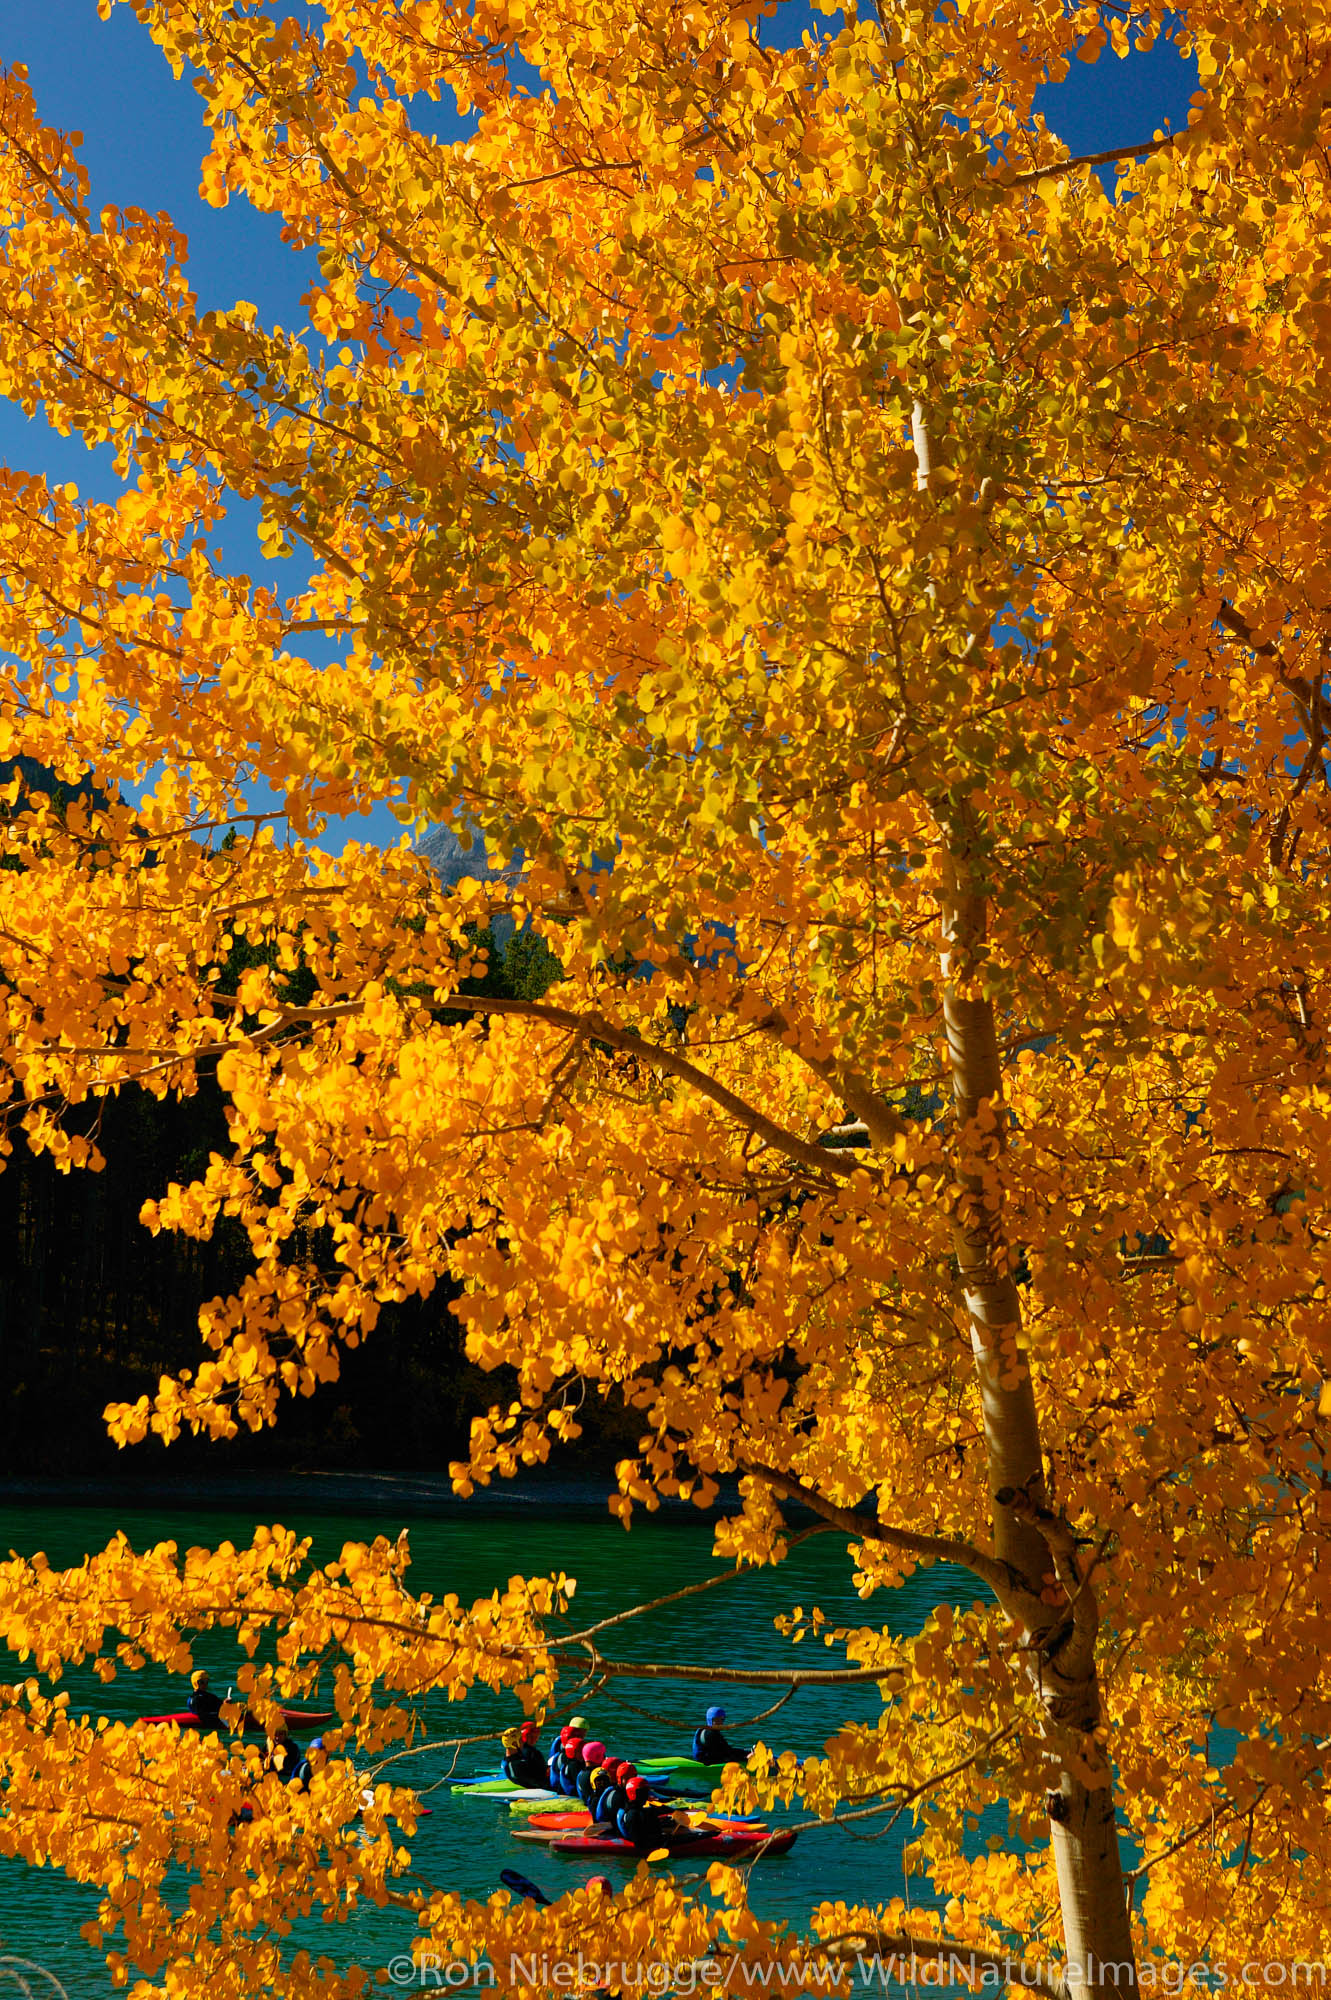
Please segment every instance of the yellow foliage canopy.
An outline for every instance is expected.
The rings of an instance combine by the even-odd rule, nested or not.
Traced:
[[[131,482],[114,505],[0,471],[0,754],[96,789],[69,803],[15,776],[0,829],[0,1139],[97,1169],[80,1106],[127,1087],[186,1092],[213,1073],[228,1098],[231,1150],[149,1208],[147,1225],[205,1235],[226,1215],[250,1232],[253,1277],[200,1314],[206,1358],[109,1422],[120,1440],[257,1427],[328,1379],[389,1303],[455,1281],[469,1356],[517,1382],[475,1426],[460,1491],[542,1459],[576,1428],[577,1384],[641,1412],[642,1446],[619,1470],[618,1512],[739,1477],[744,1504],[717,1543],[745,1564],[781,1553],[780,1499],[798,1492],[853,1541],[865,1599],[940,1554],[969,1565],[993,1598],[901,1645],[874,1628],[838,1636],[852,1666],[882,1674],[883,1714],[801,1768],[759,1753],[732,1803],[908,1796],[951,1937],[984,1948],[1244,1962],[1280,1916],[1282,1957],[1327,1959],[1328,1523],[1328,707],[1331,475],[1331,17],[1322,3],[1099,10],[1036,0],[893,6],[772,50],[753,7],[698,0],[324,0],[315,27],[221,0],[133,0],[170,62],[195,71],[211,134],[205,195],[243,194],[320,257],[305,337],[263,328],[253,307],[200,315],[167,218],[88,209],[84,171],[15,70],[0,81],[0,392],[114,455]],[[470,1957],[510,1936],[612,1956],[783,1955],[722,1870],[722,1916],[659,1879],[529,1913],[388,1887],[400,1858],[380,1816],[360,1846],[332,1776],[229,1834],[243,1756],[78,1721],[36,1681],[0,1700],[1,1847],[103,1884],[105,1937],[173,1994],[315,1990],[272,1941],[292,1909],[400,1893],[432,1940]],[[522,1583],[470,1610],[412,1597],[387,1547],[302,1581],[303,1554],[279,1536],[245,1552],[109,1551],[66,1576],[16,1560],[0,1572],[0,1631],[45,1676],[70,1659],[187,1664],[187,1630],[278,1631],[281,1690],[301,1693],[330,1653],[345,1741],[396,1741],[410,1693],[502,1685],[539,1710],[567,1666],[542,1633],[562,1580]],[[1203,86],[1185,134],[1143,139],[1111,194],[1030,112],[1043,79],[1168,31],[1196,55]],[[320,851],[327,818],[389,799],[407,824],[470,817],[513,871],[448,891],[408,849]],[[540,1003],[469,999],[477,929],[502,907],[550,945],[561,975]],[[210,540],[232,496],[260,501],[266,550],[302,555],[286,598],[222,567]],[[936,1935],[929,1913],[826,1904],[811,1936]],[[1013,1851],[966,1858],[961,1799],[1011,1802]],[[417,92],[475,112],[473,137],[447,145],[412,124]],[[1128,1938],[1114,1812],[1142,1855]],[[157,1895],[172,1860],[202,1885],[187,1919]],[[311,632],[337,636],[334,666],[301,657]],[[262,961],[227,985],[237,942]]]

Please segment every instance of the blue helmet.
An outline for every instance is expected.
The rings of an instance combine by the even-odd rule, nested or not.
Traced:
[[[708,1726],[718,1726],[724,1723],[726,1715],[725,1709],[714,1705],[707,1710],[705,1719]]]
[[[322,1736],[311,1739],[308,1747],[310,1751],[323,1750],[324,1744]]]

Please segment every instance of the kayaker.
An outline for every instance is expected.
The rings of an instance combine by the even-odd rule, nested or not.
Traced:
[[[577,1796],[586,1804],[590,1804],[593,1790],[592,1779],[606,1759],[606,1746],[596,1739],[584,1745],[582,1753],[582,1765],[576,1774],[575,1785]]]
[[[566,1792],[565,1779],[569,1745],[575,1733],[572,1722],[561,1726],[558,1739],[547,1761],[549,1786],[551,1790],[562,1794]]]
[[[661,1817],[660,1807],[651,1801],[640,1778],[635,1777],[625,1787],[626,1801],[616,1814],[616,1827],[620,1836],[635,1846],[650,1851],[652,1847],[663,1844],[659,1836]]]
[[[628,1780],[626,1787],[626,1803],[617,1813],[616,1824],[619,1834],[642,1853],[677,1842],[681,1831],[673,1815],[665,1812],[649,1791],[644,1779],[636,1775]]]
[[[201,1669],[192,1674],[190,1695],[187,1702],[187,1712],[197,1716],[202,1727],[217,1730],[220,1726],[222,1700],[210,1690],[208,1672]]]
[[[522,1743],[544,1761],[544,1753],[540,1750],[539,1739],[540,1732],[538,1723],[528,1718],[520,1727],[519,1733]]]
[[[651,1792],[645,1779],[636,1775],[628,1780],[626,1787],[628,1802],[616,1816],[617,1831],[640,1852],[649,1852],[658,1847],[669,1847],[672,1851],[696,1841],[710,1837],[708,1829],[696,1826],[670,1812]]]
[[[597,1805],[606,1791],[614,1788],[606,1762],[603,1761],[589,1771],[587,1789],[584,1802],[595,1821]]]
[[[626,1785],[628,1777],[635,1775],[633,1768],[626,1760],[610,1759],[601,1768],[605,1783],[597,1789],[591,1807],[594,1824],[616,1828],[618,1811],[628,1803]]]
[[[308,1790],[314,1769],[311,1759],[313,1752],[322,1752],[324,1748],[323,1737],[316,1737],[311,1740],[304,1755],[297,1753],[297,1761],[291,1777],[291,1784],[302,1790]]]
[[[286,1784],[294,1781],[300,1761],[300,1754],[288,1728],[282,1725],[269,1731],[263,1767],[265,1771],[274,1773]]]
[[[749,1753],[730,1744],[721,1730],[726,1718],[725,1709],[713,1705],[706,1712],[705,1722],[695,1733],[693,1740],[693,1756],[696,1761],[705,1764],[745,1763]]]
[[[584,1770],[583,1752],[585,1740],[582,1735],[575,1733],[569,1736],[560,1767],[560,1791],[568,1797],[578,1797],[578,1781]]]
[[[504,1732],[501,1740],[503,1749],[502,1774],[514,1784],[525,1789],[549,1789],[549,1768],[536,1740],[536,1724],[529,1722],[518,1728],[511,1728]]]

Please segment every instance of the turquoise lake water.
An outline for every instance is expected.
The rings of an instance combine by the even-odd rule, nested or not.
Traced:
[[[452,1591],[468,1602],[519,1574],[564,1570],[578,1580],[574,1626],[717,1573],[706,1523],[643,1521],[628,1534],[617,1524],[540,1511],[538,1517],[465,1510],[406,1523],[413,1559],[408,1582],[437,1596]],[[612,1657],[750,1667],[823,1667],[843,1664],[842,1652],[788,1641],[772,1627],[776,1613],[817,1604],[833,1625],[881,1624],[916,1631],[935,1602],[971,1600],[971,1579],[943,1568],[920,1572],[901,1589],[861,1602],[851,1586],[851,1567],[841,1538],[827,1534],[795,1547],[786,1563],[630,1623],[606,1639]],[[692,1729],[708,1702],[723,1703],[734,1739],[809,1754],[848,1719],[873,1719],[880,1709],[873,1686],[802,1690],[762,1729],[744,1720],[772,1704],[781,1690],[707,1687],[676,1681],[627,1682],[583,1705],[597,1733],[622,1754],[688,1753]],[[55,1565],[78,1561],[122,1529],[137,1548],[172,1539],[182,1548],[248,1542],[258,1520],[312,1536],[316,1560],[327,1561],[346,1541],[397,1535],[403,1521],[360,1514],[251,1515],[207,1509],[55,1507],[0,1506],[0,1551],[45,1552]],[[751,1900],[760,1914],[801,1924],[811,1904],[829,1895],[873,1902],[922,1891],[903,1876],[903,1828],[877,1833],[862,1823],[805,1831],[789,1854],[764,1862],[751,1875]],[[432,1816],[421,1820],[412,1847],[414,1864],[427,1880],[482,1898],[498,1887],[501,1868],[517,1867],[552,1894],[597,1871],[624,1876],[622,1864],[566,1862],[511,1839],[512,1817],[498,1801],[460,1800],[445,1789],[431,1794]],[[97,1892],[54,1873],[0,1860],[0,1953],[24,1957],[54,1973],[71,1995],[108,1995],[113,1989],[102,1960],[77,1935],[96,1911]],[[153,1666],[104,1687],[87,1668],[66,1676],[74,1712],[128,1718],[183,1706],[186,1689]],[[365,1908],[336,1932],[317,1924],[306,1942],[339,1964],[382,1968],[406,1950],[414,1929],[403,1912]],[[431,1736],[469,1735],[516,1719],[516,1704],[481,1692],[461,1704],[430,1697],[419,1706]],[[201,1640],[194,1655],[224,1688],[242,1659],[231,1637]],[[450,1768],[453,1752],[413,1757],[411,1781],[424,1790]],[[494,1768],[489,1755],[464,1753],[457,1772]],[[18,1678],[23,1669],[0,1654],[0,1678]]]

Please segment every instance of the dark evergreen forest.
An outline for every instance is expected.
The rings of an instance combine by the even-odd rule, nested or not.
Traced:
[[[132,1088],[86,1109],[83,1130],[95,1126],[106,1169],[60,1174],[47,1156],[33,1156],[18,1132],[0,1177],[0,1469],[10,1473],[66,1474],[232,1472],[249,1466],[442,1469],[465,1448],[469,1418],[504,1388],[467,1364],[446,1286],[429,1298],[384,1308],[377,1330],[362,1348],[344,1356],[341,1381],[286,1404],[277,1430],[218,1445],[185,1439],[166,1449],[156,1440],[120,1453],[106,1436],[101,1413],[108,1402],[132,1400],[181,1367],[196,1366],[203,1352],[196,1316],[201,1302],[234,1291],[249,1266],[249,1245],[239,1225],[225,1221],[207,1243],[165,1232],[155,1237],[138,1221],[143,1202],[201,1171],[210,1152],[227,1150],[222,1095],[206,1077],[194,1098],[160,1100]],[[468,989],[533,997],[545,989],[556,966],[538,940],[519,934],[491,953],[487,978]]]

